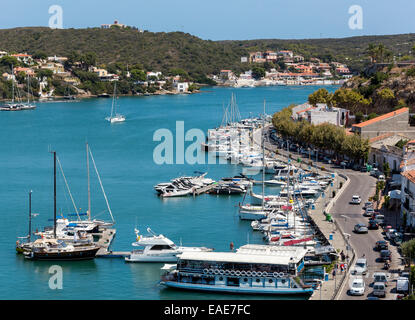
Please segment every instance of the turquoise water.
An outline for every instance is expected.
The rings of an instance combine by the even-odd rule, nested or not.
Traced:
[[[0,205],[1,209],[0,222],[0,299],[223,299],[248,297],[179,291],[158,286],[161,264],[127,264],[121,259],[96,259],[92,261],[58,263],[63,269],[63,290],[49,290],[49,267],[54,263],[26,261],[21,255],[14,254],[16,237],[27,235],[28,190],[33,190],[32,201],[32,211],[40,214],[33,219],[33,229],[52,224],[47,220],[53,217],[53,164],[50,149],[56,150],[77,205],[84,212],[87,204],[85,140],[89,142],[116,221],[117,234],[112,246],[112,250],[129,251],[135,239],[134,226],[145,232],[147,226],[182,245],[205,246],[227,251],[231,241],[237,247],[247,243],[262,243],[261,234],[252,232],[250,222],[239,222],[236,205],[243,199],[239,196],[224,196],[202,195],[196,198],[191,197],[162,200],[155,195],[153,185],[181,175],[192,175],[195,170],[208,172],[209,177],[217,180],[222,177],[240,174],[241,168],[234,165],[156,165],[153,160],[153,150],[159,142],[153,141],[153,132],[161,127],[175,131],[176,121],[184,121],[185,129],[198,128],[204,131],[219,125],[222,117],[222,103],[228,104],[231,93],[235,93],[242,117],[260,114],[263,109],[263,99],[267,100],[267,113],[272,113],[292,103],[302,103],[318,87],[262,87],[237,89],[223,88],[206,88],[200,94],[171,96],[127,97],[119,98],[120,112],[128,117],[125,123],[111,125],[103,119],[110,113],[111,99],[87,99],[80,102],[62,102],[38,103],[38,108],[33,111],[0,113]],[[109,219],[97,178],[92,174],[92,215],[98,218]],[[58,181],[58,210],[65,213],[74,212],[61,177]],[[336,87],[327,87],[331,92]]]

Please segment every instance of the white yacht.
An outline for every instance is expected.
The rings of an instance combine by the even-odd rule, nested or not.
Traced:
[[[178,256],[184,252],[204,252],[213,251],[213,249],[202,247],[190,247],[176,246],[172,241],[161,234],[159,235],[155,234],[150,228],[146,228],[150,236],[143,236],[139,235],[139,230],[135,229],[136,237],[137,235],[136,242],[132,243],[133,246],[141,248],[133,250],[125,259],[126,262],[177,262]]]

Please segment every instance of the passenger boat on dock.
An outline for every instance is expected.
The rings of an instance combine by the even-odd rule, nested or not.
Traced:
[[[260,245],[256,246],[247,245],[242,247],[235,252],[186,252],[180,255],[175,270],[170,266],[163,268],[168,271],[161,279],[161,284],[169,287],[181,289],[239,294],[250,294],[291,295],[307,295],[313,292],[312,287],[304,284],[299,276],[304,266],[304,260],[307,250],[300,247],[272,247]]]

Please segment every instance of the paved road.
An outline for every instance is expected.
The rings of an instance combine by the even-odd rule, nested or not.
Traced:
[[[360,195],[362,199],[362,204],[367,201],[370,196],[374,194],[376,183],[376,179],[368,175],[368,173],[359,173],[350,171],[346,173],[351,180],[349,185],[338,200],[333,208],[331,213],[341,226],[344,232],[351,235],[350,242],[355,250],[357,257],[365,256],[368,262],[368,275],[364,277],[366,285],[365,295],[358,297],[348,295],[349,280],[346,284],[340,298],[341,300],[360,299],[365,299],[372,294],[373,276],[373,272],[386,272],[383,269],[383,263],[379,259],[379,252],[374,250],[375,243],[379,240],[384,240],[381,228],[377,230],[371,230],[366,234],[357,234],[353,233],[354,224],[361,223],[367,224],[368,218],[363,216],[363,212],[362,205],[355,205],[349,203],[354,194]],[[392,253],[392,261],[390,271],[397,270],[400,263],[399,255],[395,247],[390,245]],[[388,294],[386,299],[397,299],[394,293],[395,283],[393,280],[394,274],[392,274],[390,282],[388,286]]]
[[[357,234],[353,233],[354,226],[358,223],[368,224],[368,218],[363,216],[363,211],[362,207],[364,202],[368,201],[368,198],[374,194],[377,180],[369,175],[370,174],[347,169],[343,169],[320,161],[316,162],[314,158],[314,163],[332,170],[336,172],[346,174],[350,179],[350,183],[339,198],[333,207],[330,212],[340,225],[345,234],[350,234],[350,242],[356,253],[357,257],[365,256],[368,262],[368,274],[365,278],[366,288],[364,296],[357,297],[348,295],[349,279],[347,281],[340,296],[341,300],[365,299],[372,295],[373,273],[378,271],[383,272],[383,262],[379,262],[379,253],[373,249],[377,240],[384,240],[381,227],[379,230],[369,230],[368,234]],[[395,274],[392,272],[397,270],[401,263],[400,257],[395,246],[389,245],[392,255],[392,260],[390,272],[391,274],[391,280],[388,285],[388,293],[385,299],[396,299],[395,289],[396,285],[394,280]],[[360,195],[362,201],[362,205],[355,205],[349,204],[354,194]],[[304,162],[309,160],[308,156],[302,156],[294,152],[290,152],[293,158],[302,158]],[[270,139],[267,139],[266,147],[275,148]],[[288,151],[279,149],[280,154],[287,155]]]

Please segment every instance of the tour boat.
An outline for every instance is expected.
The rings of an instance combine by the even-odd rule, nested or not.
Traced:
[[[169,265],[166,272],[161,279],[161,284],[172,288],[202,291],[241,294],[304,295],[312,294],[313,288],[303,283],[300,276],[301,271],[304,266],[304,260],[307,250],[300,247],[272,247],[261,245],[247,245],[240,248],[235,252],[185,252],[179,256],[175,271]]]
[[[178,255],[184,252],[203,252],[212,251],[213,249],[202,247],[192,247],[176,246],[173,241],[161,234],[159,235],[155,234],[150,228],[146,228],[150,236],[143,236],[139,235],[139,230],[135,230],[137,242],[132,243],[133,246],[143,248],[134,250],[125,258],[125,262],[176,262]]]

